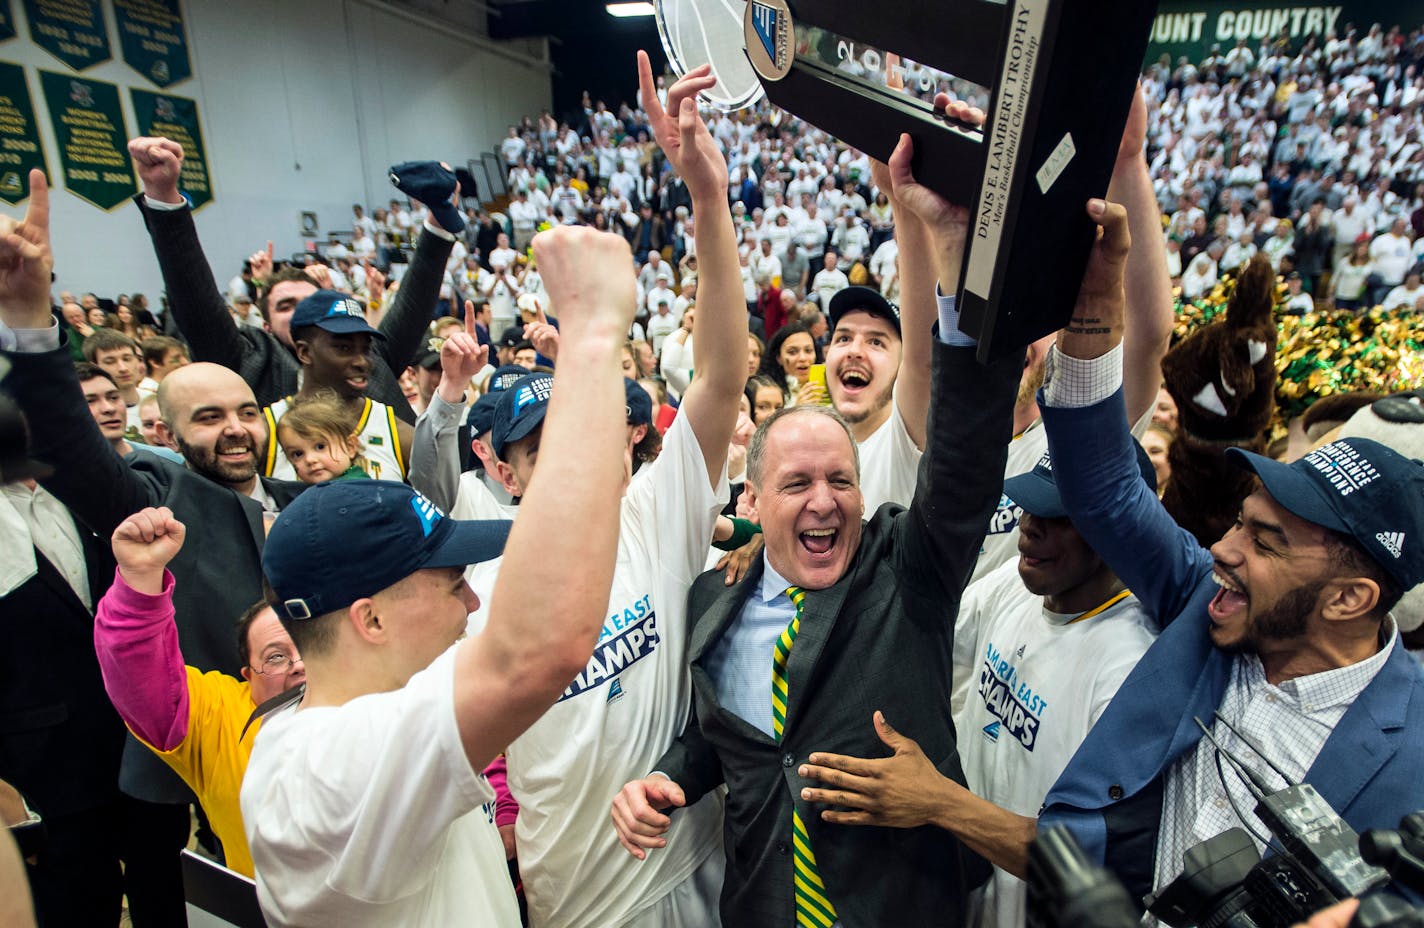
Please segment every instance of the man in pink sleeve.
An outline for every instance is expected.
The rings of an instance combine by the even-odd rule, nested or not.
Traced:
[[[242,663],[242,681],[216,671],[205,673],[185,664],[179,645],[173,606],[174,577],[165,567],[183,546],[185,529],[168,508],[147,508],[121,523],[110,541],[118,567],[114,583],[98,605],[95,623],[95,645],[106,691],[125,724],[194,790],[223,846],[228,867],[250,877],[254,871],[238,803],[239,790],[261,719],[254,717],[257,706],[305,682],[305,667],[289,635],[264,601],[247,609],[234,625]],[[495,787],[499,807],[511,826],[518,808],[501,780]]]
[[[174,620],[174,578],[165,567],[183,546],[185,529],[168,508],[147,508],[121,522],[111,539],[117,566],[115,582],[98,606],[95,624],[95,645],[107,692],[126,725],[194,790],[222,843],[228,867],[250,877],[254,873],[238,805],[238,795],[259,721],[247,726],[256,706],[304,681],[304,666],[285,630],[265,602],[247,609],[236,624],[243,680],[214,671],[206,674],[184,664]]]

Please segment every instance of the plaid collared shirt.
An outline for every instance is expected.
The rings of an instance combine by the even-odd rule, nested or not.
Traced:
[[[1380,631],[1385,643],[1372,657],[1348,666],[1287,680],[1276,686],[1268,682],[1258,656],[1246,654],[1237,655],[1218,711],[1294,782],[1301,782],[1330,735],[1355,700],[1385,664],[1398,639],[1394,621],[1389,616]],[[1156,853],[1155,886],[1161,888],[1181,873],[1183,856],[1189,848],[1236,826],[1265,836],[1270,833],[1252,811],[1257,803],[1223,758],[1224,785],[1217,772],[1214,747],[1204,736],[1195,749],[1181,756],[1168,770]],[[1265,761],[1222,724],[1205,718],[1215,739],[1275,788],[1287,786]],[[1265,850],[1264,842],[1252,835],[1258,850]],[[1244,823],[1232,806],[1232,800],[1246,818]]]

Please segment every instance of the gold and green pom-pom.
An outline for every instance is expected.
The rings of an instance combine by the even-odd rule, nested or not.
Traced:
[[[1287,292],[1284,283],[1278,280],[1276,315],[1278,333],[1276,361],[1278,376],[1272,433],[1283,434],[1287,422],[1303,413],[1316,400],[1333,394],[1356,391],[1395,392],[1424,387],[1424,314],[1406,309],[1385,310],[1379,306],[1362,312],[1324,309],[1298,316],[1283,313]],[[1229,277],[1207,294],[1189,302],[1182,301],[1180,291],[1173,292],[1176,312],[1173,344],[1224,315],[1235,283]]]

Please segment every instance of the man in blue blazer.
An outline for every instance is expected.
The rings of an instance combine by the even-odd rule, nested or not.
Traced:
[[[1075,527],[1167,628],[1130,675],[1046,799],[1039,825],[1066,824],[1091,858],[1115,871],[1138,896],[1176,877],[1187,848],[1242,823],[1232,803],[1260,833],[1250,798],[1235,776],[1218,777],[1214,750],[1195,721],[1199,717],[1226,746],[1279,787],[1284,785],[1260,757],[1213,717],[1218,712],[1294,780],[1309,782],[1355,830],[1397,826],[1402,816],[1424,807],[1424,680],[1400,641],[1389,610],[1424,577],[1424,467],[1366,438],[1329,443],[1288,466],[1235,448],[1225,452],[1233,462],[1257,473],[1261,486],[1244,500],[1235,526],[1207,551],[1174,523],[1139,478],[1121,395],[1121,297],[1106,293],[1080,301],[1049,358],[1041,402],[1059,489]]]

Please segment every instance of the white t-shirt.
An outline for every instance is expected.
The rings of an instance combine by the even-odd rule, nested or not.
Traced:
[[[789,224],[783,225],[771,221],[763,230],[763,237],[771,242],[774,255],[780,256],[786,253],[787,247],[793,236],[794,230]],[[780,276],[781,270],[779,266],[771,276]]]
[[[798,222],[796,236],[805,248],[808,255],[816,255],[824,251],[829,234],[828,226],[821,218],[808,218]]]
[[[541,211],[529,200],[515,200],[509,204],[506,211],[515,230],[521,232],[532,232],[540,219]]]
[[[1418,287],[1411,291],[1404,284],[1391,289],[1382,302],[1382,306],[1386,309],[1400,308],[1412,310],[1421,297],[1424,297],[1424,287]]]
[[[480,472],[471,470],[461,473],[456,500],[450,511],[450,517],[460,520],[498,520],[513,521],[518,511],[518,505],[502,503],[495,495]],[[466,580],[479,599],[478,608],[467,617],[467,634],[474,635],[483,630],[488,618],[488,607],[503,556],[466,567]]]
[[[616,926],[678,886],[712,853],[721,853],[721,798],[717,792],[674,814],[668,844],[639,863],[620,846],[609,818],[612,799],[626,782],[645,776],[684,728],[692,692],[687,660],[687,591],[701,571],[718,514],[729,490],[724,475],[712,489],[702,452],[686,416],[678,416],[664,437],[660,456],[635,474],[621,505],[618,557],[604,630],[589,664],[545,715],[508,748],[508,785],[520,805],[516,840],[532,925]],[[478,496],[464,479],[452,517],[493,509],[464,508],[465,498]],[[470,582],[483,601],[494,586],[492,577]]]
[[[847,226],[841,234],[839,244],[842,259],[852,263],[861,260],[865,251],[869,247],[870,239],[869,233],[863,225]]]
[[[1385,284],[1396,285],[1402,283],[1411,257],[1411,243],[1406,236],[1397,236],[1392,233],[1386,233],[1376,238],[1371,244],[1369,253],[1378,273]]]
[[[1373,264],[1367,260],[1364,265],[1357,265],[1347,259],[1336,265],[1332,280],[1335,296],[1340,299],[1357,300],[1365,296],[1366,285],[1369,275],[1374,272]]]
[[[894,238],[889,238],[878,247],[872,256],[869,271],[878,278],[882,278],[894,270],[895,261],[898,255],[898,244]]]
[[[680,320],[671,312],[664,314],[655,312],[648,319],[646,325],[646,332],[651,341],[654,354],[658,354],[662,351],[663,341],[680,327]]]
[[[768,282],[782,276],[783,268],[780,260],[775,253],[767,255],[758,250],[750,256],[749,263],[755,280]]]
[[[671,308],[677,299],[676,293],[668,287],[655,281],[655,285],[647,293],[644,304],[650,314],[657,314],[659,303],[665,300]],[[674,311],[673,315],[679,323],[682,315]]]
[[[969,790],[1017,815],[1036,816],[1046,795],[1121,684],[1156,636],[1155,625],[1131,594],[1096,615],[1082,618],[1048,612],[1042,599],[1024,588],[1015,558],[966,589],[955,626],[953,688],[951,710],[959,736],[958,747]],[[1021,928],[1025,918],[1025,883],[996,867],[988,885],[973,895],[978,909],[968,923],[982,927]]]
[[[861,464],[861,489],[865,507],[865,517],[870,518],[885,502],[892,502],[908,508],[913,498],[922,450],[916,446],[907,431],[896,401],[892,395],[890,416],[876,431],[858,445]]]
[[[491,320],[494,326],[496,336],[516,318],[516,300],[518,288],[510,272],[506,271],[483,278],[485,282],[484,292],[491,310]]]
[[[500,149],[507,166],[514,166],[527,149],[527,145],[523,139],[516,136],[505,138],[500,144]]]
[[[814,276],[810,288],[818,294],[820,307],[824,310],[828,309],[831,298],[841,290],[849,286],[848,277],[838,269],[823,269]]]
[[[255,863],[259,897],[265,918],[271,926],[444,926],[462,924],[516,928],[521,923],[500,837],[494,823],[494,792],[481,773],[471,768],[458,733],[453,703],[455,647],[450,649],[397,691],[362,696],[340,706],[280,711],[263,721],[242,785],[241,808]]]

